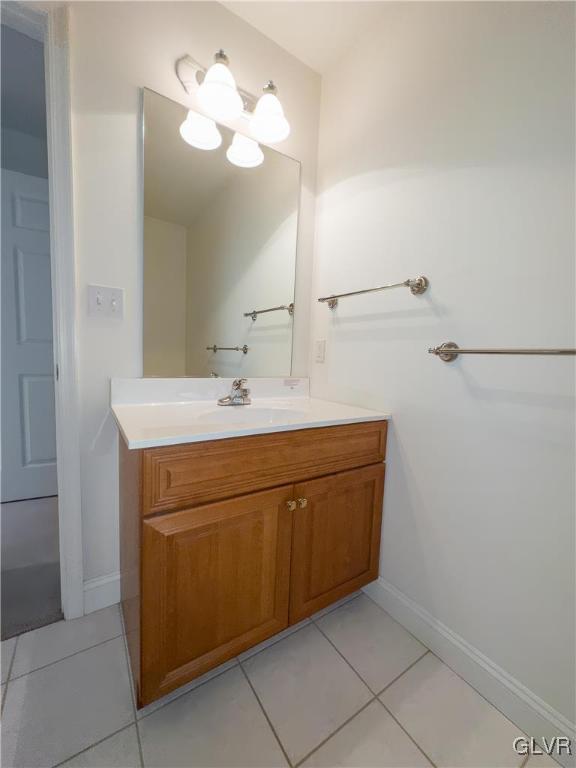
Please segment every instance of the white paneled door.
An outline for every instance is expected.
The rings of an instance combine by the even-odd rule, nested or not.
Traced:
[[[48,180],[2,170],[2,488],[2,502],[53,495],[57,494],[53,344],[48,189]]]

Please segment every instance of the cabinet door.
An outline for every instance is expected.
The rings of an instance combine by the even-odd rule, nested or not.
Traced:
[[[294,623],[350,593],[378,577],[378,571],[384,480],[384,465],[380,464],[333,475],[295,485],[294,498],[298,499],[298,507],[294,514],[291,568],[290,606],[290,623]]]
[[[286,502],[293,498],[292,485],[281,488],[149,519],[143,522],[142,593],[141,597],[142,665],[140,704],[144,705],[287,627],[292,514]]]

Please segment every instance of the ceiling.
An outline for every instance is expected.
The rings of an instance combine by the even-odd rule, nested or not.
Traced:
[[[319,2],[314,0],[309,2],[278,0],[268,2],[256,1],[233,0],[223,3],[226,8],[247,22],[318,73],[324,74],[352,47],[360,40],[362,35],[382,14],[385,3],[348,0]]]

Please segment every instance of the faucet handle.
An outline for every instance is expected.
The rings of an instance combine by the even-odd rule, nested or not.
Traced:
[[[234,380],[232,386],[233,390],[237,390],[243,388],[247,383],[247,379],[245,378],[239,378]]]

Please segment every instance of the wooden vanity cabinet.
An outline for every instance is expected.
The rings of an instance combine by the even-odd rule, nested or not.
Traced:
[[[386,422],[366,423],[130,451],[123,440],[120,445],[122,606],[139,707],[145,705],[377,578],[384,481]],[[252,445],[260,466],[247,460]],[[330,464],[342,471],[329,472]]]

